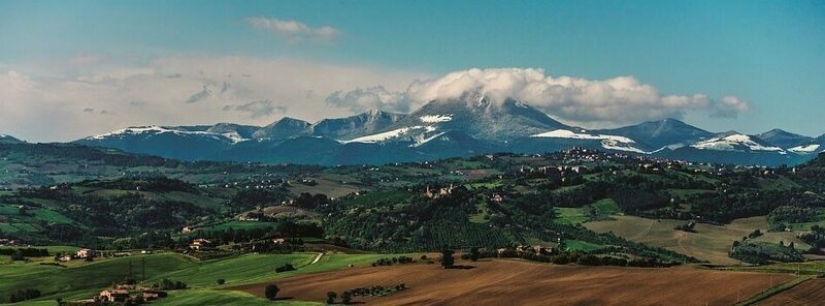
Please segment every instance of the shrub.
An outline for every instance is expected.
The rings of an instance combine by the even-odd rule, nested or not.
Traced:
[[[270,284],[266,286],[265,291],[265,297],[270,300],[275,300],[279,291],[280,291],[277,285],[274,284]]]
[[[217,282],[218,285],[222,285],[225,284],[225,279],[218,279]]]

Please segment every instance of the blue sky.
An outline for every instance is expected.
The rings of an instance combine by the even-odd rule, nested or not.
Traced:
[[[400,112],[412,110],[445,90],[472,83],[522,97],[558,120],[587,127],[608,127],[674,116],[711,131],[737,130],[754,134],[776,127],[811,136],[825,133],[825,17],[825,3],[816,1],[275,1],[0,1],[0,83],[0,131],[34,141],[69,140],[131,125],[162,124],[205,124],[228,121],[262,125],[286,116],[312,121],[326,117],[345,116],[371,107]],[[565,88],[567,93],[549,97],[534,97],[523,89],[532,82],[555,84],[563,76],[584,80],[586,86]],[[524,70],[484,70],[491,68],[539,68],[542,74],[524,82]],[[446,83],[445,76],[459,77],[476,78],[471,83]],[[512,90],[512,82],[490,81],[492,74],[520,80]],[[617,78],[630,76],[632,82],[611,82]],[[612,86],[608,93],[600,92],[605,84]],[[412,92],[411,83],[425,84]]]

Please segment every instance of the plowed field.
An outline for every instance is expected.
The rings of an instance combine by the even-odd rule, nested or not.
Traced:
[[[790,289],[780,293],[758,303],[761,306],[795,306],[822,305],[825,301],[825,280],[819,279],[805,281],[799,284]]]
[[[394,286],[403,282],[408,289],[385,297],[355,297],[354,301],[363,302],[369,305],[732,305],[784,281],[792,279],[793,275],[773,274],[772,279],[769,274],[746,272],[727,272],[684,267],[665,269],[654,269],[607,267],[561,266],[541,264],[512,260],[485,260],[470,264],[475,268],[442,270],[439,265],[414,264],[385,267],[364,267],[319,274],[304,275],[275,281],[280,289],[278,296],[298,300],[323,302],[328,291],[334,291],[340,295],[342,291],[360,287],[383,286]],[[263,296],[266,283],[229,288]]]

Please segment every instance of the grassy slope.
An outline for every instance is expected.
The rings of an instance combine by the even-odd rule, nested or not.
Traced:
[[[380,258],[387,258],[398,255],[378,254],[350,255],[346,254],[325,254],[317,263],[310,265],[317,253],[277,254],[268,255],[250,254],[227,258],[200,262],[190,257],[172,253],[163,253],[150,255],[100,260],[90,263],[74,262],[67,268],[18,262],[0,266],[0,292],[10,292],[17,289],[34,288],[40,289],[44,296],[37,301],[28,302],[36,304],[40,301],[51,301],[58,296],[67,299],[78,299],[87,298],[118,280],[122,280],[128,271],[128,261],[132,261],[136,277],[141,278],[141,260],[145,258],[147,279],[143,284],[152,284],[166,278],[176,281],[183,281],[192,289],[184,291],[173,291],[161,305],[201,305],[205,304],[224,305],[223,301],[241,299],[245,305],[272,304],[270,301],[240,293],[218,290],[217,280],[223,278],[228,286],[268,281],[309,273],[318,273],[347,268],[349,265],[366,266]],[[293,264],[299,270],[283,273],[275,273],[274,268],[287,263]],[[291,301],[281,301],[275,304],[294,305],[314,305],[316,304]],[[0,296],[0,303],[8,297]]]
[[[755,240],[777,243],[781,241],[787,242],[794,241],[796,248],[803,249],[808,247],[805,243],[796,239],[794,232],[775,232],[767,233],[768,224],[765,217],[755,217],[736,220],[730,224],[723,226],[717,226],[699,223],[695,228],[696,233],[690,233],[673,230],[674,227],[685,223],[686,221],[661,219],[660,221],[631,216],[614,216],[614,220],[589,222],[584,224],[585,227],[600,233],[612,232],[633,241],[661,247],[709,261],[714,264],[739,264],[737,260],[728,258],[727,253],[734,240],[740,240],[756,229],[760,229],[765,235]]]
[[[26,264],[18,262],[2,266],[0,274],[3,280],[0,284],[0,292],[10,292],[18,289],[35,288],[41,291],[45,297],[61,296],[65,298],[83,298],[110,285],[114,282],[122,280],[127,275],[129,260],[133,262],[133,268],[138,276],[140,272],[141,259],[146,258],[146,276],[151,277],[170,271],[184,269],[196,265],[194,259],[176,254],[167,253],[152,255],[100,260],[75,267],[64,268],[55,266],[45,266],[34,263]],[[2,300],[6,301],[7,297],[1,296]]]
[[[190,305],[248,305],[252,306],[257,305],[284,305],[297,306],[324,305],[319,303],[299,301],[277,301],[273,302],[262,297],[257,297],[247,293],[238,291],[203,289],[191,290],[173,292],[167,299],[162,299],[152,303],[152,305],[156,305],[175,306],[179,305],[183,306]]]

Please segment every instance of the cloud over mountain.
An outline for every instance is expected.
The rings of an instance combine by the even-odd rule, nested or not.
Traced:
[[[405,92],[391,92],[379,87],[353,90],[345,93],[337,92],[328,98],[328,103],[357,110],[368,108],[396,110],[413,109],[429,101],[458,98],[467,91],[477,91],[499,103],[509,97],[526,102],[560,120],[592,127],[625,124],[667,118],[681,118],[690,112],[704,112],[713,117],[732,117],[749,110],[749,102],[734,96],[726,96],[717,100],[700,93],[689,95],[673,95],[663,94],[653,85],[642,83],[633,76],[622,76],[604,80],[593,80],[565,76],[555,77],[545,74],[543,69],[500,68],[496,69],[472,69],[453,72],[440,77],[413,82]]]

